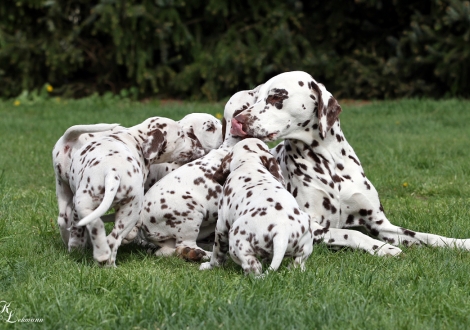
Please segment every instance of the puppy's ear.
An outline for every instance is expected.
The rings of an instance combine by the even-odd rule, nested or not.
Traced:
[[[227,122],[225,118],[226,117],[222,118],[222,140],[225,141],[226,135]]]
[[[201,142],[200,144],[200,141],[194,133],[193,127],[191,127],[187,130],[186,135],[187,136],[193,141],[193,145],[196,145],[196,147],[203,149]]]
[[[222,161],[219,167],[213,175],[213,179],[221,185],[223,186],[227,178],[230,173],[230,164],[232,160],[233,154],[231,151],[230,153],[225,156]]]
[[[274,178],[280,182],[283,186],[285,186],[285,182],[281,172],[280,166],[272,155],[271,157],[261,156],[260,159],[264,167],[272,174]]]
[[[142,146],[144,158],[150,160],[158,157],[165,151],[167,143],[165,136],[167,134],[158,129],[156,129],[148,133],[148,138],[144,141]]]
[[[313,81],[310,84],[312,90],[314,90],[317,94],[318,109],[317,112],[319,123],[319,130],[322,137],[325,138],[327,133],[338,119],[340,114],[342,110],[335,98],[329,95],[323,95],[323,94],[319,86]]]

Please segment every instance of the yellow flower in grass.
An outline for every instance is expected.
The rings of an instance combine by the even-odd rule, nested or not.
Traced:
[[[223,118],[223,115],[220,113],[216,113],[216,118],[221,119]]]
[[[52,87],[49,83],[46,87],[46,89],[49,93],[53,91],[53,85]]]
[[[403,185],[404,188],[408,187],[408,183],[406,182],[404,182]]]
[[[13,106],[18,106],[22,103],[18,100],[15,100],[13,104],[15,105]]]

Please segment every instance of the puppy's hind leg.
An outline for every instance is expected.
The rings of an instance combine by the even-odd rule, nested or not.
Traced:
[[[68,242],[68,251],[70,252],[76,249],[84,249],[89,241],[89,237],[88,232],[86,228],[77,226],[79,219],[77,212],[74,210],[72,210],[72,220],[68,229],[69,233]]]
[[[59,178],[56,178],[56,193],[58,205],[59,213],[57,221],[58,226],[60,231],[61,237],[65,245],[68,246],[69,239],[70,235],[69,229],[72,224],[72,210],[73,194],[69,186]]]
[[[275,271],[278,269],[282,262],[287,249],[288,244],[288,240],[289,238],[286,230],[281,231],[283,232],[278,231],[276,236],[274,236],[273,241],[273,256],[270,267],[269,266],[269,271]]]
[[[193,261],[208,260],[211,258],[212,252],[204,250],[197,245],[198,232],[192,230],[188,231],[183,231],[179,233],[176,239],[176,254],[182,258],[188,261]],[[201,221],[192,220],[192,225],[194,226],[198,225],[199,229],[202,222],[202,219],[198,219]]]
[[[99,218],[93,221],[92,221],[86,225],[88,232],[90,236],[93,249],[93,256],[96,261],[101,264],[105,263],[110,258],[111,254],[111,250],[107,242],[105,229],[103,221]],[[83,216],[82,218],[93,211],[89,210],[89,212],[82,212]]]
[[[175,239],[166,239],[168,240],[156,242],[154,243],[161,247],[155,252],[155,256],[160,257],[167,257],[175,255],[176,251],[175,244]]]

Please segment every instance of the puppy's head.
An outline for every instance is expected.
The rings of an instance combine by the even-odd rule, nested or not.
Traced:
[[[142,145],[143,154],[145,159],[152,163],[177,162],[184,163],[201,157],[206,153],[198,140],[190,137],[184,131],[181,125],[171,119],[159,117],[150,118],[150,123],[148,127],[147,135]]]
[[[214,179],[222,185],[226,180],[229,174],[245,163],[251,163],[253,167],[259,166],[264,168],[277,180],[284,186],[285,184],[280,167],[274,157],[270,153],[267,145],[259,139],[247,138],[237,143],[232,150],[222,161],[220,166],[214,175]],[[259,171],[263,174],[262,170]]]
[[[222,134],[224,140],[231,135],[230,133],[232,128],[231,123],[232,118],[236,116],[245,110],[252,105],[257,102],[260,88],[261,89],[262,85],[260,85],[255,88],[251,90],[240,91],[234,94],[227,102],[224,109],[224,116],[222,120]]]
[[[205,151],[207,153],[214,149],[218,148],[222,143],[222,125],[220,121],[215,117],[209,114],[205,113],[192,113],[187,115],[177,122],[183,127],[183,129],[188,136],[193,139],[199,141],[200,144]]]

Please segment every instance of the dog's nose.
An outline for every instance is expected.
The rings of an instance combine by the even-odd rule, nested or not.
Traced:
[[[245,123],[247,118],[246,115],[240,114],[236,116],[235,116],[232,120],[234,119],[240,123],[242,124]]]

